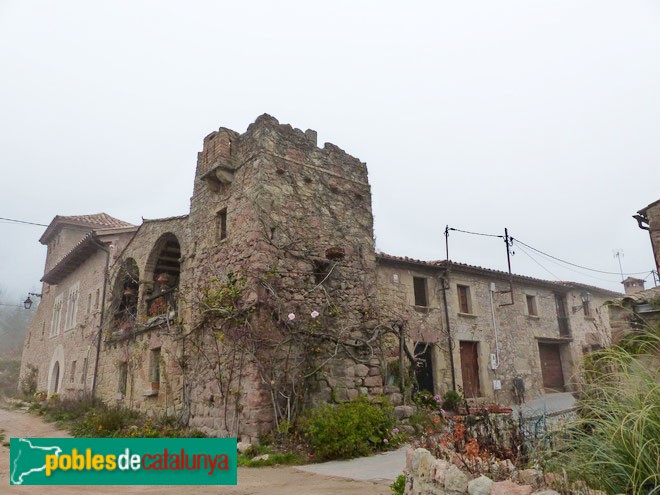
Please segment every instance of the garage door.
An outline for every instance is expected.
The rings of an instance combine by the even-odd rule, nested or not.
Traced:
[[[539,343],[539,350],[543,383],[545,390],[551,392],[564,391],[564,380],[560,352],[560,345]]]

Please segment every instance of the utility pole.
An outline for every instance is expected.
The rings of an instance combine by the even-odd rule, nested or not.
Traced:
[[[621,281],[623,284],[624,278],[622,267],[621,258],[625,256],[622,249],[615,249],[617,250],[613,250],[614,257],[618,259],[618,262],[620,270],[621,277]]]

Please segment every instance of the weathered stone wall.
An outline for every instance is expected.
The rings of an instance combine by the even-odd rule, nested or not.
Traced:
[[[44,283],[42,287],[42,298],[27,333],[23,352],[21,368],[21,380],[25,377],[29,366],[38,367],[37,390],[52,393],[57,389],[58,393],[68,396],[80,396],[91,390],[96,356],[97,337],[99,329],[106,258],[106,253],[99,248],[74,272],[56,285]],[[67,296],[69,288],[79,283],[77,317],[74,325],[68,329],[64,328],[68,305]],[[116,247],[114,253],[123,248],[132,236],[132,232],[118,232],[101,235],[103,242],[111,243]],[[59,328],[51,337],[51,329],[53,321],[53,308],[56,298],[61,295],[63,299]],[[73,229],[70,233],[67,226],[58,233],[76,244],[81,238],[79,229]],[[51,267],[57,262],[52,259],[59,254],[55,251],[47,257],[46,267]],[[59,365],[59,380],[56,388],[54,381],[53,369],[57,361]],[[56,246],[68,246],[67,253],[74,246],[67,241],[62,241]],[[72,361],[76,362],[74,371]]]
[[[375,285],[375,265],[370,194],[365,165],[330,143],[318,149],[313,131],[304,132],[278,123],[273,117],[261,116],[242,136],[223,128],[207,137],[199,159],[195,190],[191,203],[190,226],[196,248],[191,268],[193,273],[192,292],[201,293],[209,279],[225,277],[228,271],[247,277],[245,301],[270,310],[254,314],[250,326],[275,334],[283,329],[278,320],[293,312],[299,318],[286,324],[303,326],[313,311],[318,311],[328,331],[346,338],[361,335],[367,326],[374,328],[376,324],[372,301]],[[356,363],[340,353],[314,376],[315,383],[306,393],[308,401],[357,397],[359,393],[379,394],[383,392],[379,358],[373,357],[356,369]],[[235,379],[253,385],[240,387],[252,394],[235,401],[241,404],[243,429],[247,436],[254,437],[272,427],[272,401],[277,399],[266,371],[251,361],[253,357],[248,355]],[[226,404],[209,369],[207,377],[191,390],[193,407],[191,423],[207,426],[224,422],[227,411],[215,404]],[[331,246],[343,249],[345,257],[335,262],[327,260],[325,252]],[[225,210],[227,221],[227,238],[220,240],[218,212]],[[281,339],[288,338],[285,329]]]
[[[242,135],[224,127],[206,137],[198,157],[189,215],[143,222],[137,232],[113,237],[117,247],[112,254],[97,391],[101,399],[155,414],[170,413],[210,434],[238,436],[250,442],[299,409],[319,402],[388,394],[396,405],[403,399],[384,366],[398,358],[398,332],[402,329],[410,349],[417,341],[431,344],[435,392],[444,393],[452,383],[451,355],[458,386],[462,385],[459,341],[478,341],[480,392],[482,399],[512,402],[512,378],[523,377],[527,390],[536,395],[542,388],[538,344],[540,339],[560,340],[553,292],[568,294],[568,306],[575,304],[573,289],[522,277],[514,286],[514,304],[506,307],[508,283],[499,273],[456,266],[449,272],[426,262],[376,263],[370,193],[366,165],[330,143],[318,148],[315,131],[300,131],[263,114]],[[86,385],[89,389],[101,308],[85,313],[88,295],[102,287],[105,253],[98,251],[57,287],[44,287],[44,297],[26,341],[24,367],[48,356],[62,361],[61,383],[66,383],[71,360],[89,359]],[[161,247],[176,238],[181,252],[168,262],[179,264],[178,287],[172,293],[177,309],[158,316],[147,314],[151,299],[159,293],[156,264]],[[561,341],[565,378],[569,381],[583,348],[594,345],[607,321],[594,303],[593,321],[569,313],[574,339]],[[47,339],[54,297],[80,279],[79,326],[66,335]],[[130,322],[117,316],[124,299],[123,271],[130,258],[138,269],[136,310]],[[413,276],[427,279],[428,304],[422,308],[414,306]],[[457,284],[470,286],[471,308],[467,315],[458,310]],[[526,315],[526,293],[536,296],[538,315]],[[39,388],[47,388],[48,370],[40,364]],[[155,383],[154,361],[158,348],[160,377]],[[490,355],[499,353],[499,366],[491,370]],[[448,317],[453,346],[450,355],[446,321]],[[493,391],[493,379],[502,380],[502,391]],[[122,385],[120,369],[127,369],[126,391]],[[74,228],[66,243],[75,241],[81,233]],[[222,290],[235,291],[231,297],[217,295]],[[490,284],[495,283],[492,307]],[[45,337],[38,335],[45,322]]]
[[[538,342],[551,342],[559,345],[565,382],[568,390],[574,390],[578,384],[577,374],[584,353],[609,344],[609,315],[603,304],[607,297],[592,288],[589,317],[584,314],[581,298],[582,289],[517,277],[513,286],[513,306],[506,275],[486,270],[466,270],[454,263],[446,279],[444,269],[422,262],[382,257],[378,267],[378,281],[379,306],[387,315],[407,322],[407,337],[411,342],[428,342],[433,344],[433,365],[435,393],[442,394],[451,388],[451,368],[448,352],[445,313],[442,292],[444,283],[449,287],[446,292],[449,321],[453,345],[453,355],[457,386],[463,388],[460,349],[460,341],[478,342],[478,359],[480,395],[483,399],[508,404],[514,403],[513,380],[518,377],[524,380],[527,400],[536,398],[544,392]],[[570,330],[570,338],[560,336],[555,294],[564,294]],[[427,280],[428,308],[414,307],[413,277],[423,277]],[[470,312],[464,313],[459,310],[458,285],[469,286]],[[535,297],[536,315],[529,315],[526,295]],[[496,370],[491,367],[491,354],[496,355]],[[501,390],[494,390],[494,380],[500,380]],[[495,285],[491,303],[491,284]]]
[[[184,319],[189,308],[184,304],[180,305],[177,317],[153,319],[147,313],[146,300],[154,286],[154,266],[164,240],[174,236],[179,242],[181,249],[181,275],[178,287],[183,288],[189,284],[188,272],[184,269],[191,253],[191,247],[187,216],[155,221],[147,220],[142,224],[132,240],[121,249],[111,265],[100,363],[97,396],[106,402],[134,408],[153,415],[158,414],[182,415],[183,411],[182,397],[183,377],[180,363],[183,353],[180,342],[174,337],[178,334],[175,328],[179,316]],[[135,325],[124,335],[116,336],[121,330],[121,320],[117,318],[117,310],[122,298],[121,276],[127,259],[134,260],[139,271],[138,311]],[[158,385],[152,385],[153,352],[160,348],[160,380]],[[126,394],[120,393],[120,363],[127,363],[128,370]]]
[[[656,269],[660,271],[660,201],[658,201],[646,208],[646,214],[648,221],[650,230],[650,234],[653,251],[655,257]]]

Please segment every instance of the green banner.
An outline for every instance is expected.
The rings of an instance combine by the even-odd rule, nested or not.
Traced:
[[[237,485],[237,440],[233,438],[10,438],[10,485]]]

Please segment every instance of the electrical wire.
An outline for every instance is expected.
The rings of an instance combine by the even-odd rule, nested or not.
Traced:
[[[468,231],[455,228],[448,227],[449,232],[450,231],[454,231],[468,234],[481,236],[490,237],[504,238],[504,236],[503,235],[499,235],[483,233]]]
[[[47,224],[43,224],[32,222],[7,218],[0,217],[0,220],[22,224],[38,226],[47,227],[49,226]]]
[[[511,237],[511,240],[516,242],[520,245],[522,245],[538,253],[547,257],[566,264],[589,271],[605,274],[612,275],[621,275],[621,272],[611,272],[594,269],[582,266],[556,257],[542,251],[516,238]],[[639,272],[623,273],[623,275],[636,275],[647,274],[649,271]]]
[[[567,270],[585,277],[588,277],[592,279],[610,283],[615,284],[621,283],[621,280],[615,280],[607,279],[593,275],[594,274],[585,273],[560,263],[550,258],[543,258],[544,260],[549,262],[563,269],[563,270]],[[524,247],[519,243],[515,245],[516,248],[524,251]],[[527,255],[531,257],[530,253],[526,252]]]
[[[535,263],[545,271],[555,278],[556,280],[561,282],[562,280],[556,275],[544,266],[527,252],[526,250],[519,246],[518,247],[519,249]]]

